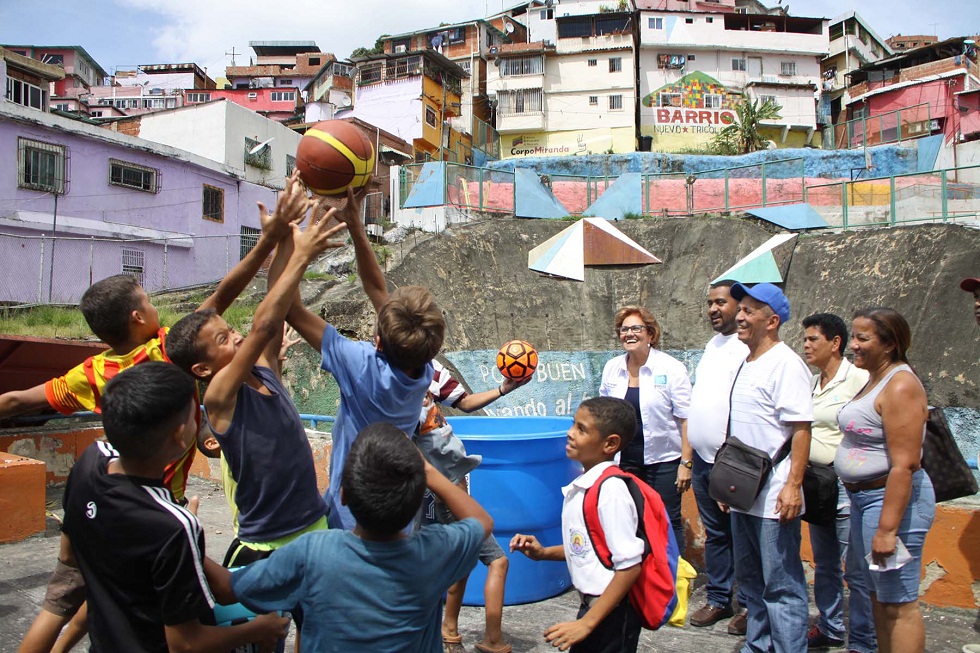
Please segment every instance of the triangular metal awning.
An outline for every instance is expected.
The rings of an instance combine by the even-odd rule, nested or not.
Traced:
[[[605,265],[639,265],[663,262],[613,226],[609,221],[602,218],[584,218],[529,251],[528,264],[529,269],[546,274],[584,282],[584,265],[600,266]]]

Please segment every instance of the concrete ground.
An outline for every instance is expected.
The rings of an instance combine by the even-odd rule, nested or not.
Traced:
[[[22,636],[38,612],[48,578],[56,558],[58,539],[57,520],[49,518],[49,532],[15,544],[0,545],[0,653],[16,652]],[[543,640],[543,632],[548,625],[573,618],[577,608],[577,596],[571,591],[560,596],[533,604],[504,607],[504,633],[516,653],[542,653],[555,650]],[[665,628],[657,632],[643,631],[639,650],[648,653],[670,652],[675,653],[738,652],[744,639],[727,635],[724,621],[707,628]],[[924,606],[927,641],[926,649],[931,653],[958,653],[964,643],[980,643],[978,611]],[[228,510],[220,486],[194,478],[191,482],[188,494],[197,494],[201,499],[200,518],[206,530],[207,547],[210,557],[220,560],[233,535]],[[464,607],[461,616],[461,630],[468,650],[474,651],[472,644],[482,636],[483,609]],[[698,584],[691,598],[693,610],[705,603],[703,582]],[[54,489],[49,495],[49,507],[55,515],[60,514],[60,493]],[[80,644],[74,651],[88,651],[87,644]],[[811,601],[811,618],[816,617]]]

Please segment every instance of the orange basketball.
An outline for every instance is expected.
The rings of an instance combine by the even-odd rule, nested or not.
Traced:
[[[317,123],[307,131],[299,143],[296,154],[296,166],[304,183],[312,192],[322,195],[344,195],[349,186],[356,190],[365,185],[374,169],[375,153],[371,140],[354,124],[340,120],[329,120]]]
[[[533,374],[538,364],[538,354],[534,347],[528,343],[520,340],[512,340],[503,345],[497,354],[496,359],[497,366],[502,375],[515,381],[522,381]]]

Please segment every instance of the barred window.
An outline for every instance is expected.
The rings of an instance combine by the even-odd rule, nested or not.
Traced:
[[[589,96],[589,105],[592,106],[597,106],[598,104],[598,96]]]
[[[18,137],[18,183],[19,187],[48,192],[63,194],[67,192],[68,150],[66,146]]]
[[[500,67],[500,77],[541,74],[543,71],[543,58],[540,56],[527,56],[514,58],[502,59]]]
[[[145,253],[141,250],[123,248],[121,252],[121,273],[135,276],[141,286],[145,286]]]
[[[109,183],[115,185],[153,193],[159,192],[159,171],[152,168],[115,159],[109,159]]]
[[[609,58],[609,73],[622,71],[622,58],[620,57]]]
[[[205,184],[203,187],[202,218],[218,222],[223,222],[223,207],[224,193],[223,189]]]
[[[609,101],[609,110],[623,110],[623,95],[612,95],[608,97]]]
[[[780,71],[781,76],[796,76],[796,61],[791,61],[789,62],[781,62],[781,67]]]
[[[261,229],[244,226],[240,226],[240,260],[245,258],[250,251],[255,247],[261,234]]]
[[[513,91],[498,91],[498,115],[509,115],[541,112],[543,109],[543,99],[541,89],[522,89]]]
[[[292,174],[296,167],[296,157],[288,154],[286,156],[286,162],[285,166],[286,170],[286,177],[288,177]]]

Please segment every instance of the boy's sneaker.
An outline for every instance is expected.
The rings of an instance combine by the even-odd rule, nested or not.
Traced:
[[[807,646],[808,650],[823,650],[833,648],[840,648],[844,646],[844,640],[830,637],[821,632],[818,626],[814,626],[807,632]]]

